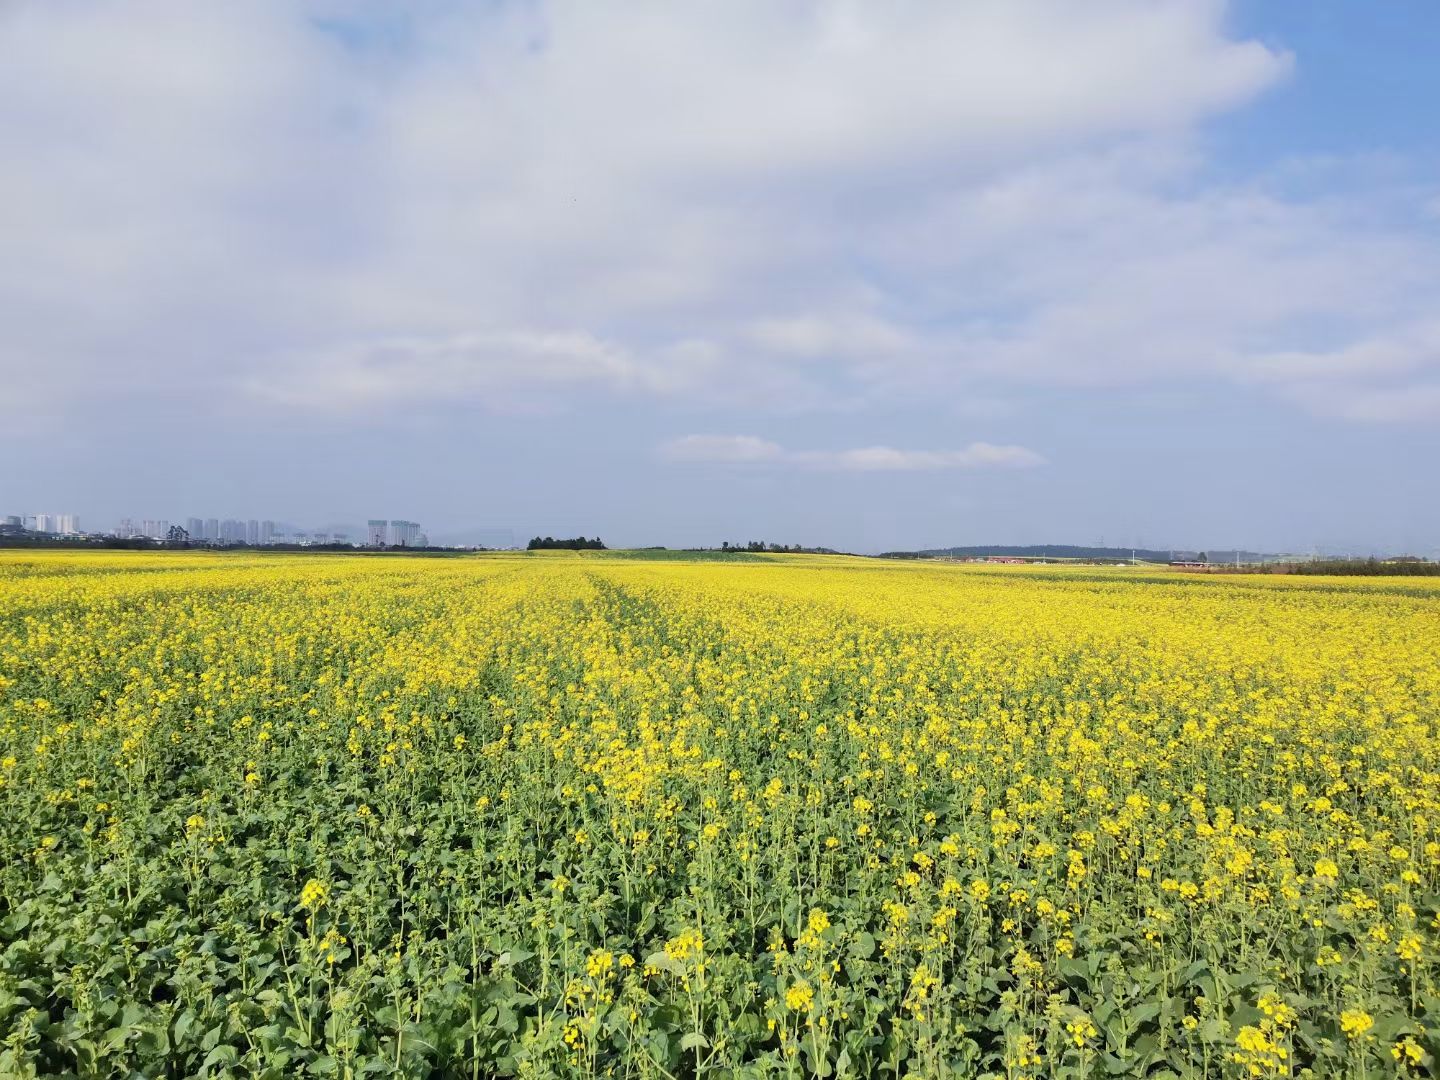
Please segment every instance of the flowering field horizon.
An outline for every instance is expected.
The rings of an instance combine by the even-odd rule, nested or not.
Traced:
[[[1440,1052],[1436,960],[1440,870],[1440,581],[1185,575],[1093,567],[968,567],[832,557],[758,556],[744,562],[644,560],[615,553],[447,558],[11,552],[0,558],[0,1076],[541,1077],[1187,1077],[1431,1075]]]

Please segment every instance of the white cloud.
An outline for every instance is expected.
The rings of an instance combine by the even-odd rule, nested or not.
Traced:
[[[1293,398],[1317,414],[1366,423],[1403,423],[1440,420],[1440,381],[1401,386],[1379,387],[1340,383],[1301,384],[1287,391]]]
[[[1381,340],[1435,308],[1440,260],[1426,239],[1323,201],[1279,198],[1259,182],[1222,187],[1204,181],[1205,158],[1188,140],[1196,124],[1253,100],[1292,70],[1289,55],[1229,36],[1221,0],[906,0],[885,6],[849,0],[642,2],[622,20],[587,0],[535,4],[421,5],[393,17],[405,29],[381,44],[373,5],[343,0],[196,5],[188,0],[13,0],[0,8],[0,198],[7,211],[6,258],[0,268],[0,391],[18,408],[111,415],[117,400],[239,401],[244,408],[395,413],[452,402],[506,410],[641,395],[690,407],[862,410],[880,398],[933,402],[1013,399],[1035,385],[1143,383],[1203,373],[1318,409],[1305,357],[1347,341]],[[1420,388],[1440,377],[1435,361],[1421,355],[1386,377]],[[834,467],[886,467],[884,447]],[[1404,393],[1360,370],[1356,389]]]
[[[662,455],[674,461],[717,463],[750,463],[776,461],[784,459],[785,451],[779,444],[753,436],[737,435],[707,435],[693,434],[676,439],[661,447]]]
[[[975,442],[961,450],[905,450],[884,446],[872,446],[838,451],[788,450],[777,443],[754,436],[696,434],[677,439],[661,446],[662,456],[675,461],[718,464],[777,464],[822,470],[864,472],[1035,467],[1046,463],[1042,456],[1024,447]]]
[[[900,450],[884,446],[865,447],[831,454],[808,452],[798,455],[798,459],[824,467],[858,471],[904,471],[950,469],[1015,468],[1033,467],[1047,463],[1042,456],[1024,447],[975,442],[960,450]]]
[[[829,358],[884,357],[911,352],[918,347],[915,339],[901,328],[873,315],[842,314],[829,317],[811,314],[758,320],[745,330],[748,338],[763,349],[776,354],[801,358]]]
[[[358,343],[315,353],[286,356],[251,377],[245,386],[252,394],[290,406],[343,411],[391,407],[400,402],[446,402],[480,405],[505,405],[516,395],[557,385],[626,386],[641,376],[625,350],[582,333],[506,332],[433,338],[390,339]]]
[[[1400,327],[1390,333],[1348,342],[1338,347],[1287,351],[1255,357],[1244,366],[1245,378],[1276,387],[1283,396],[1318,415],[1365,423],[1403,423],[1440,418],[1440,322],[1430,319]]]
[[[1389,335],[1352,342],[1338,348],[1326,349],[1292,350],[1254,357],[1245,372],[1253,379],[1293,385],[1322,380],[1364,380],[1375,377],[1394,378],[1431,368],[1440,370],[1440,321],[1431,320],[1412,326],[1401,328]]]

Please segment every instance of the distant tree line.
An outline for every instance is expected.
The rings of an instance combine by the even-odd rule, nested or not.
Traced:
[[[0,548],[49,548],[117,550],[182,550],[275,553],[342,553],[373,554],[379,552],[441,554],[451,555],[491,549],[478,546],[459,550],[432,545],[423,547],[392,545],[381,547],[360,546],[347,542],[335,542],[304,544],[293,542],[277,542],[265,545],[227,543],[166,538],[98,536],[54,536],[31,533],[0,533]]]
[[[144,538],[90,537],[61,537],[38,534],[9,534],[0,536],[0,548],[55,548],[78,549],[145,550],[168,546],[162,541],[156,541]]]
[[[907,551],[885,552],[882,558],[969,557],[1012,556],[1026,558],[1066,559],[1105,559],[1129,561],[1133,554],[1136,559],[1154,562],[1169,562],[1172,556],[1172,552],[1153,549],[1066,545],[981,545]]]
[[[835,549],[819,547],[805,547],[799,544],[789,545],[757,540],[753,540],[742,544],[733,544],[725,540],[718,550],[723,553],[797,553],[820,554],[839,554]]]
[[[1417,558],[1405,558],[1393,560],[1382,560],[1371,557],[1367,559],[1341,559],[1319,560],[1284,564],[1284,571],[1302,575],[1385,576],[1440,576],[1440,563],[1424,561]]]
[[[527,543],[527,550],[606,550],[606,546],[598,536],[593,539],[588,539],[582,536],[572,539],[555,539],[549,536],[543,537],[536,536]]]

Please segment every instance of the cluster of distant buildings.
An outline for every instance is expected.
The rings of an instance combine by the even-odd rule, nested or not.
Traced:
[[[353,543],[347,531],[300,531],[271,520],[249,520],[188,517],[183,526],[165,519],[142,519],[122,518],[113,531],[85,533],[80,530],[77,517],[71,514],[0,515],[0,533],[14,536],[59,537],[185,542],[221,546],[323,545]],[[427,547],[430,543],[419,523],[402,519],[373,519],[368,522],[365,545],[371,547]]]
[[[425,547],[429,545],[428,537],[421,530],[419,523],[400,519],[389,520],[381,519],[370,519],[367,523],[367,546],[372,547]]]
[[[351,535],[345,531],[288,531],[273,520],[198,518],[186,519],[183,537],[174,535],[169,521],[122,519],[115,535],[124,538],[183,539],[194,542],[224,545],[269,546],[277,544],[299,544],[305,546],[352,543]],[[428,539],[416,521],[373,519],[368,522],[366,545],[372,547],[428,547]]]
[[[127,517],[121,519],[113,534],[120,539],[183,540],[224,544],[268,545],[276,542],[281,535],[274,521],[188,518],[183,527],[183,537],[176,532],[177,527],[164,519],[132,519]]]
[[[29,515],[8,515],[3,518],[3,523],[9,530],[31,532],[49,535],[79,535],[78,518],[72,514],[42,514]]]

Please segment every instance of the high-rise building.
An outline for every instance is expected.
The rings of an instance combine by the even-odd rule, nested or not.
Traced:
[[[401,520],[391,520],[392,543],[396,546],[405,547],[413,547],[420,527],[416,522]]]
[[[274,522],[269,520],[260,522],[259,533],[259,544],[268,546],[275,542],[276,527]]]
[[[137,536],[139,531],[132,519],[126,518],[122,518],[119,523],[116,530],[116,535],[121,538],[131,538]]]
[[[257,519],[249,519],[246,525],[246,543],[252,546],[258,545],[259,541],[260,525]]]
[[[5,525],[18,528],[23,526],[23,522],[21,517],[16,515],[7,515],[4,520]]]
[[[54,515],[46,514],[34,514],[34,531],[39,533],[50,534],[56,531],[53,520]]]
[[[212,541],[216,541],[220,540],[220,524],[219,519],[214,518],[210,518],[205,521],[203,533],[204,539]]]
[[[243,544],[245,540],[245,523],[237,519],[225,519],[220,526],[220,541],[226,544]]]
[[[72,514],[58,514],[52,516],[53,531],[61,535],[75,535],[78,531],[77,518]]]
[[[149,538],[160,539],[166,539],[169,529],[169,522],[162,519],[145,519],[141,525],[141,535]]]
[[[194,517],[187,518],[185,528],[187,533],[192,541],[200,541],[204,539],[204,520]]]
[[[382,547],[386,545],[387,539],[386,533],[389,521],[385,519],[368,519],[367,546],[374,547]]]

